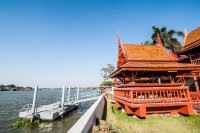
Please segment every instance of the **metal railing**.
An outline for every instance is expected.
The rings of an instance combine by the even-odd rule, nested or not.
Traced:
[[[100,92],[98,91],[91,91],[93,92],[88,92],[80,93],[75,95],[68,95],[65,100],[65,104],[72,104],[76,103],[74,104],[81,102],[89,100],[96,99],[100,96]],[[49,105],[40,105],[36,107],[38,108],[35,108],[35,113],[40,112],[49,112],[49,114],[53,114],[58,108],[62,106],[62,103],[60,98],[59,98],[56,103],[52,104],[51,108],[49,108]],[[26,112],[27,114],[31,114],[32,112],[32,104],[27,104],[22,108],[21,112]],[[69,98],[67,97],[69,96]]]
[[[22,108],[21,112],[26,112],[27,114],[31,114],[32,112],[32,104],[27,104]],[[45,108],[45,106],[43,105],[38,106],[40,107],[44,107],[42,109],[40,108],[39,110],[42,111],[47,111],[52,113],[53,114],[55,109],[57,108],[54,109],[50,108],[52,109]],[[35,114],[37,111],[38,113],[38,108],[35,108]]]
[[[24,106],[21,111],[22,112],[30,112],[32,108],[32,104],[28,104],[24,105]]]
[[[83,100],[85,100],[98,97],[100,96],[100,92],[94,91],[96,92],[89,92],[81,93],[77,96],[78,95],[71,95],[69,99],[68,96],[66,99],[67,103],[72,103],[77,102]]]

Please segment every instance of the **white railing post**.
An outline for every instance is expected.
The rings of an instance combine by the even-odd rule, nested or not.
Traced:
[[[158,83],[161,84],[161,80],[162,79],[158,78]]]
[[[79,98],[79,87],[77,87],[77,102]]]
[[[68,92],[68,103],[70,100],[70,87],[69,85]]]
[[[114,92],[114,86],[112,86],[111,93],[113,96]]]
[[[65,92],[65,86],[63,86],[62,95],[62,102],[61,104],[62,108],[62,112],[64,109],[64,104]]]
[[[32,114],[35,114],[35,106],[37,95],[38,86],[36,86],[34,90],[34,93],[32,107]]]

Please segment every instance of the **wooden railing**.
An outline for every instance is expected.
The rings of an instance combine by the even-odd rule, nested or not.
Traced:
[[[183,85],[184,82],[183,80],[185,79],[181,77],[179,78],[179,80],[178,83],[162,83],[162,84],[159,84],[159,83],[140,83],[139,85],[137,82],[136,84],[130,83],[129,84],[122,84],[117,86],[118,88],[125,88],[128,87],[129,89],[130,87],[166,87],[167,86],[167,87],[179,87]],[[180,81],[180,78],[181,78],[181,81]],[[181,82],[182,80],[183,82]]]
[[[191,97],[192,101],[196,102],[200,102],[200,92],[190,92]]]
[[[200,58],[194,60],[192,60],[191,63],[195,65],[200,65]]]
[[[183,87],[144,87],[126,88],[115,88],[114,91],[114,97],[123,101],[126,102],[133,104],[140,104],[157,103],[167,103],[182,102],[186,102],[191,100],[190,94],[189,91],[189,87],[185,86],[181,86]]]
[[[182,83],[182,84],[186,82],[186,81],[183,75],[181,78],[180,76],[176,82],[177,83]]]

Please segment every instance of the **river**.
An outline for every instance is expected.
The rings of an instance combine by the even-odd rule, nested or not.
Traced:
[[[42,122],[37,125],[33,125],[29,127],[12,128],[12,124],[14,123],[18,120],[21,120],[18,116],[20,111],[23,107],[26,104],[30,104],[32,103],[33,91],[0,91],[0,132],[5,133],[36,133],[40,132],[41,133],[45,132],[55,133],[59,132],[60,133],[66,133],[71,126],[84,114],[95,101],[87,102],[79,104],[78,108],[65,115],[62,119],[60,118],[52,122],[48,121],[46,121]],[[61,89],[39,89],[38,92],[36,104],[46,104],[56,102],[60,97],[61,99]],[[77,90],[73,89],[72,88],[71,93],[71,94],[75,94]],[[81,93],[87,90],[80,90],[80,94]],[[66,94],[67,96],[67,91]]]

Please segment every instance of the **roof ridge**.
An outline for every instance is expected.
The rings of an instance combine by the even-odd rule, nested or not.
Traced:
[[[200,27],[197,28],[188,33],[189,35],[192,31],[193,32],[197,30],[200,30]]]
[[[121,45],[125,45],[138,46],[157,46],[153,44],[148,45],[140,44],[123,44]]]

